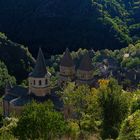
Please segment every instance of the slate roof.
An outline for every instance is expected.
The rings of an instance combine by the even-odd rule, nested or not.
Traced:
[[[88,53],[86,54],[85,54],[82,60],[78,69],[81,70],[85,71],[89,71],[93,70],[92,61],[89,55],[89,53]]]
[[[67,67],[71,67],[75,65],[74,64],[72,57],[68,48],[67,48],[61,60],[60,65],[61,66]]]
[[[45,59],[43,54],[41,48],[39,50],[37,59],[35,67],[32,73],[29,74],[29,76],[37,78],[41,78],[45,77],[45,76],[47,73],[46,64],[45,63]]]
[[[16,99],[14,99],[9,102],[15,106],[23,106],[31,102],[30,96],[28,95],[29,96],[14,98]]]
[[[3,98],[3,100],[10,102],[12,100],[16,98],[16,97],[10,94],[6,94]]]
[[[15,86],[11,88],[8,92],[9,93],[12,95],[17,97],[22,96],[26,96],[28,93],[28,88],[25,88],[21,86]]]
[[[29,95],[21,96],[17,97],[12,95],[13,94],[7,94],[2,98],[5,100],[9,102],[11,102],[9,103],[15,106],[19,106],[20,107],[25,105],[29,103],[33,100],[35,100],[37,102],[44,102],[50,100],[52,101],[56,110],[59,110],[63,108],[63,102],[60,98],[55,92],[56,91],[51,91],[53,92],[49,95],[44,96],[42,97],[38,97],[33,94],[33,93]]]

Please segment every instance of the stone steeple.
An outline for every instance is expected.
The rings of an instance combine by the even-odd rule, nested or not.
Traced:
[[[87,53],[83,58],[77,71],[77,78],[76,83],[79,85],[83,84],[87,84],[87,85],[91,86],[93,82],[93,70],[92,61],[89,55],[89,53]]]
[[[60,86],[62,83],[66,83],[72,81],[73,81],[73,80],[75,77],[75,66],[69,50],[68,48],[67,48],[61,60],[60,64],[60,68],[59,81]]]
[[[41,78],[46,77],[44,76],[48,73],[47,72],[45,61],[44,56],[40,47],[38,54],[36,63],[35,67],[33,71],[30,75],[32,77]]]
[[[64,54],[64,55],[61,60],[60,65],[60,66],[67,67],[73,67],[74,65],[74,63],[71,56],[69,49],[67,48]]]
[[[29,76],[29,94],[34,94],[36,96],[47,96],[45,95],[50,94],[51,91],[50,86],[50,78],[51,74],[47,71],[45,61],[44,56],[41,49],[39,49],[39,53],[38,54],[36,63],[35,67],[33,71]]]
[[[84,71],[89,71],[93,70],[92,61],[89,55],[89,53],[87,53],[83,58],[78,69]]]

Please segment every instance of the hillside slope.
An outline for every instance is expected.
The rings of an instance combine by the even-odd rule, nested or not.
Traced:
[[[140,8],[139,4],[139,0],[110,0],[112,1],[104,0],[47,0],[29,0],[31,1],[23,0],[2,0],[0,3],[1,6],[0,11],[0,30],[7,33],[14,41],[28,45],[33,53],[37,50],[38,46],[41,46],[51,53],[58,53],[63,51],[67,46],[74,50],[80,47],[84,47],[98,49],[108,48],[111,49],[119,48],[127,46],[130,42],[135,41],[140,38],[139,31],[140,28],[139,23],[140,19],[139,14]]]
[[[19,82],[24,79],[27,78],[28,75],[31,70],[33,65],[34,65],[34,59],[29,52],[28,49],[23,46],[20,45],[9,40],[4,34],[0,33],[0,61],[4,62],[6,65],[10,74],[16,77],[17,81],[18,82]]]

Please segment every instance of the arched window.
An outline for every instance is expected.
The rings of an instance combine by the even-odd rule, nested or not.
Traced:
[[[39,81],[39,85],[43,84],[42,83],[40,79]]]
[[[48,84],[48,80],[46,78],[45,82],[46,86]]]

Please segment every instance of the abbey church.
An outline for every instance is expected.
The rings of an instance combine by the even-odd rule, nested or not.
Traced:
[[[63,103],[59,96],[56,93],[55,89],[53,89],[50,85],[50,81],[51,73],[49,73],[46,67],[45,60],[44,56],[41,49],[39,49],[35,67],[33,71],[29,74],[28,80],[29,84],[28,88],[23,87],[18,85],[14,86],[9,83],[6,87],[5,92],[5,94],[3,98],[3,114],[4,116],[8,116],[12,113],[20,114],[26,104],[30,103],[33,99],[37,102],[44,102],[48,100],[51,100],[54,104],[56,110],[63,110]],[[83,57],[78,68],[77,69],[75,65],[69,50],[67,48],[61,60],[60,65],[59,77],[58,84],[58,88],[68,82],[74,82],[78,85],[85,84],[92,86],[93,82],[93,70],[92,61],[88,53]]]

